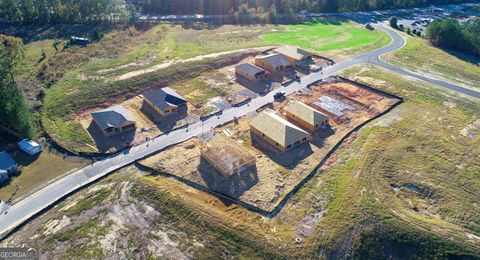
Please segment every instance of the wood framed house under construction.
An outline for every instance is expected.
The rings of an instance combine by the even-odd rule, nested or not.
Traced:
[[[255,169],[256,162],[256,158],[252,155],[241,145],[229,138],[217,136],[201,148],[201,157],[211,165],[221,174],[226,177],[246,173]]]

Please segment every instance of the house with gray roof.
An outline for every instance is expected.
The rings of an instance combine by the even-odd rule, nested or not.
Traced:
[[[237,77],[237,79],[239,75],[250,80],[251,81],[256,82],[263,79],[267,77],[268,72],[265,70],[255,65],[248,63],[244,64],[242,64],[235,67],[235,72]]]
[[[259,137],[281,151],[285,152],[311,140],[311,135],[305,131],[284,119],[279,116],[272,110],[269,109],[262,112],[250,122],[250,131],[253,137]]]
[[[117,105],[103,110],[91,113],[93,121],[103,133],[105,137],[108,137],[127,132],[136,130],[136,121],[128,112],[122,105]]]
[[[180,111],[187,111],[187,103],[188,101],[172,89],[168,87],[163,88],[155,90],[144,94],[144,103],[152,108],[159,114],[162,116],[165,116],[177,113]]]
[[[3,151],[4,152],[0,152],[0,171],[3,171],[10,175],[18,171],[19,169],[19,167],[17,163],[7,152]]]
[[[255,58],[255,65],[271,73],[273,73],[287,69],[293,67],[293,65],[284,55],[277,53],[273,54],[272,54],[264,56],[260,56]]]

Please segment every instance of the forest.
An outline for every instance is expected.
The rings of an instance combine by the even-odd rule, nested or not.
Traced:
[[[267,13],[272,12],[280,14],[286,14],[303,10],[311,12],[331,12],[360,11],[384,9],[404,8],[426,6],[433,4],[442,4],[468,2],[463,0],[334,0],[336,1],[328,0],[137,0],[136,3],[139,11],[145,13],[168,14],[233,14],[246,8],[257,13]]]
[[[334,0],[209,0],[0,0],[0,22],[12,24],[49,24],[56,23],[79,24],[90,24],[124,22],[134,18],[136,13],[172,15],[179,14],[233,15],[237,17],[262,17],[261,21],[269,21],[274,22],[277,15],[297,13],[303,10],[311,12],[337,12],[419,7],[434,4],[443,4],[467,2],[469,0]],[[240,23],[244,19],[237,19]]]
[[[431,23],[427,28],[426,35],[432,45],[444,48],[480,55],[480,19],[479,18],[464,22],[453,19],[447,19],[437,20]]]
[[[31,137],[33,133],[33,128],[31,122],[31,116],[24,96],[21,90],[19,89],[15,80],[13,71],[23,55],[23,44],[21,39],[2,35],[0,33],[0,112],[0,123],[4,126],[24,136]]]
[[[132,4],[125,4],[125,0],[0,0],[0,21],[11,24],[36,24],[34,25],[63,23],[72,24],[94,24],[108,22],[124,21],[132,17],[135,10]]]

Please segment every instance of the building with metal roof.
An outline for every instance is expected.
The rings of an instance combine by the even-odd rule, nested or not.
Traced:
[[[144,94],[144,102],[151,107],[158,113],[162,116],[165,116],[176,113],[180,110],[187,109],[187,100],[181,96],[171,88],[166,87],[164,88],[155,90]]]
[[[19,168],[17,163],[7,152],[3,151],[4,152],[0,152],[0,170],[7,172],[10,175],[18,171]]]
[[[4,170],[0,170],[0,184],[3,183],[8,182],[10,179],[8,172]],[[2,206],[2,202],[3,203],[0,199],[0,213],[2,209],[3,204]]]
[[[273,73],[287,69],[292,67],[293,65],[284,55],[277,53],[273,54],[272,54],[264,56],[260,56],[255,58],[255,65],[271,73]]]
[[[272,110],[267,110],[260,113],[250,124],[250,131],[253,137],[257,136],[263,139],[281,151],[287,151],[311,140],[310,134],[279,116]]]
[[[328,124],[329,115],[328,116],[313,108],[299,101],[294,101],[289,103],[285,109],[286,115],[289,120],[300,126],[304,129],[311,131],[315,131],[319,128]]]
[[[92,118],[95,123],[103,133],[105,137],[109,137],[118,134],[126,132],[136,130],[136,121],[127,111],[122,105],[118,105],[103,110],[91,113]]]
[[[286,46],[274,50],[275,53],[281,54],[285,56],[289,61],[290,63],[295,65],[301,62],[311,59],[313,55],[312,53],[300,48],[293,46]]]
[[[242,64],[235,67],[235,72],[238,79],[238,75],[239,75],[248,79],[254,82],[258,81],[267,77],[267,71],[255,65],[248,63],[244,64]]]
[[[22,139],[18,144],[20,149],[26,153],[32,156],[42,152],[42,148],[39,144],[32,140]]]

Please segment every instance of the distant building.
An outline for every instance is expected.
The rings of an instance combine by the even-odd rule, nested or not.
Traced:
[[[90,42],[90,40],[86,38],[76,37],[74,36],[70,38],[71,45],[72,44],[78,45],[82,46],[85,46],[89,44]]]
[[[260,80],[265,79],[267,76],[267,71],[255,65],[248,63],[244,64],[242,64],[235,67],[235,71],[237,76],[240,75],[250,80],[251,81],[256,82]]]
[[[18,144],[20,149],[28,154],[32,156],[42,152],[42,147],[37,143],[31,140],[23,139]]]
[[[6,172],[10,175],[18,171],[19,170],[17,162],[6,152],[0,152],[0,170],[2,170]]]
[[[275,112],[271,110],[266,110],[258,115],[250,124],[250,129],[251,133],[263,139],[281,151],[287,151],[311,140],[310,134],[275,114]]]
[[[276,53],[277,54],[272,54],[264,56],[260,56],[255,58],[255,65],[271,73],[275,73],[292,67],[293,65],[284,55]]]
[[[165,116],[177,113],[180,111],[187,111],[187,100],[181,96],[172,89],[167,87],[155,90],[144,94],[144,103],[153,108],[156,112],[162,116]]]
[[[312,53],[300,48],[292,46],[286,46],[274,50],[274,53],[282,54],[284,56],[288,59],[291,64],[296,65],[300,63],[305,62],[312,59],[313,54]]]
[[[131,131],[136,129],[136,122],[134,118],[129,114],[123,106],[118,105],[107,109],[96,112],[91,113],[93,120],[103,133],[105,137],[109,137],[114,135],[123,133]]]
[[[328,124],[328,116],[313,108],[303,103],[298,101],[293,102],[289,103],[285,110],[287,118],[291,121],[305,129],[314,132],[319,128]]]

